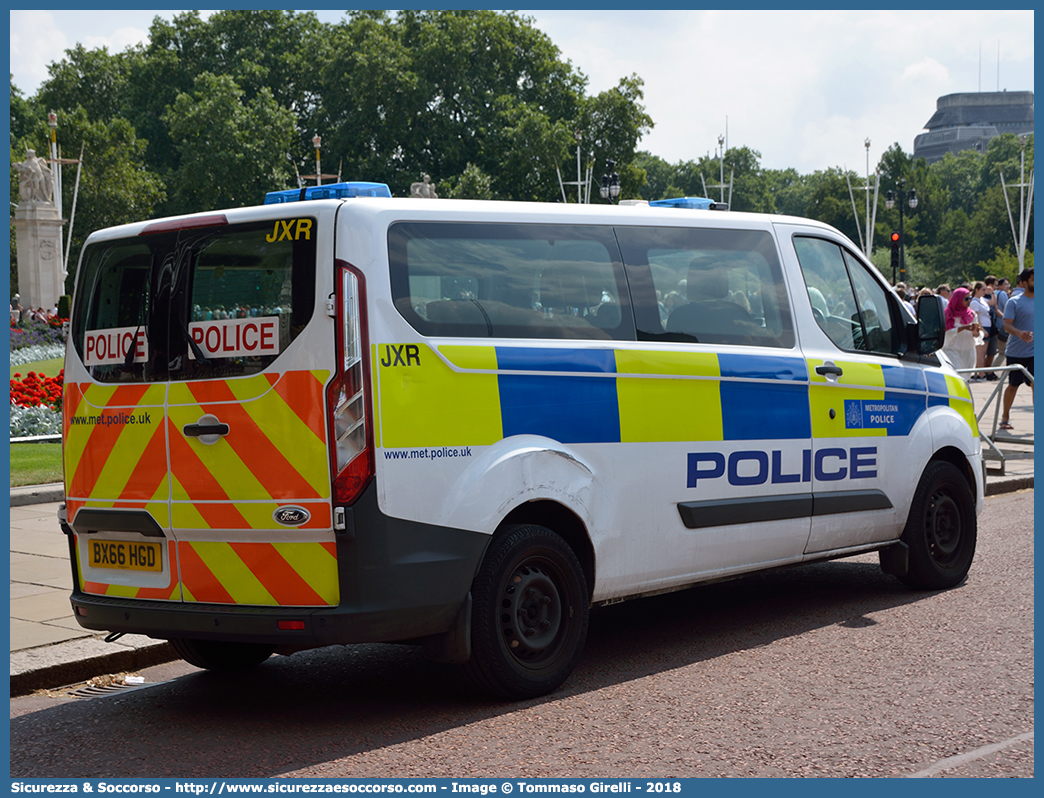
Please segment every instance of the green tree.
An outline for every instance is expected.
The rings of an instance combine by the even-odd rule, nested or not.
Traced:
[[[614,161],[621,188],[620,199],[637,198],[646,179],[644,171],[634,163],[638,141],[652,128],[653,122],[641,103],[643,96],[643,81],[636,74],[619,80],[618,85],[582,102],[577,126],[583,137],[583,144],[592,154],[596,182],[609,160]]]
[[[244,102],[275,103],[294,115],[297,126],[293,143],[285,142],[282,159],[291,148],[298,153],[308,153],[319,100],[319,73],[327,48],[325,30],[314,14],[272,10],[229,10],[216,12],[205,22],[195,10],[175,16],[170,23],[156,16],[150,29],[150,41],[144,48],[129,54],[128,97],[129,117],[140,135],[149,142],[148,159],[151,167],[172,184],[179,182],[172,175],[181,168],[180,152],[171,135],[168,112],[181,94],[192,95],[198,77],[205,73],[230,77],[243,95]],[[169,206],[163,211],[174,212],[177,206]],[[184,194],[174,194],[172,202]]]
[[[733,185],[731,209],[737,211],[772,213],[775,207],[770,180],[760,167],[760,152],[744,146],[737,148],[731,148],[725,152],[725,158]]]
[[[492,179],[473,164],[468,164],[462,174],[440,183],[438,191],[440,197],[455,199],[468,199],[489,200],[495,198],[492,191]]]
[[[960,209],[967,213],[971,213],[978,198],[981,167],[981,155],[973,150],[966,150],[956,154],[946,153],[941,160],[933,164],[929,168],[939,181],[941,187],[946,193],[946,206],[948,210]]]
[[[493,195],[520,200],[546,201],[559,190],[556,167],[567,157],[567,148],[574,138],[564,121],[552,122],[545,113],[529,104],[518,106],[511,104],[502,112],[503,127],[496,141],[502,150],[498,158],[500,169],[492,178]]]
[[[831,225],[838,229],[858,245],[860,240],[859,231],[853,211],[852,196],[849,192],[849,180],[854,181],[858,179],[854,172],[835,167],[829,169],[815,172],[809,179],[811,189],[807,202],[804,215]]]
[[[773,209],[777,213],[801,217],[806,216],[808,207],[812,194],[812,183],[808,177],[800,175],[796,169],[789,168],[780,170],[766,170],[765,173],[768,189],[773,199]]]
[[[197,77],[193,93],[178,95],[172,107],[164,116],[181,165],[171,186],[174,207],[181,212],[259,204],[267,192],[289,180],[289,166],[285,155],[294,135],[294,119],[289,111],[278,105],[268,90],[263,88],[253,99],[246,100],[243,92],[231,77],[205,73]]]
[[[668,198],[672,195],[667,193],[673,182],[675,168],[664,159],[646,151],[641,151],[636,154],[633,164],[645,172],[646,179],[639,192],[641,198],[648,201]]]
[[[82,107],[89,118],[102,120],[128,116],[128,105],[129,75],[133,58],[133,51],[123,54],[110,54],[105,47],[89,50],[77,43],[73,48],[66,50],[64,59],[51,65],[48,79],[42,83],[37,95],[38,101],[44,108],[58,110]]]

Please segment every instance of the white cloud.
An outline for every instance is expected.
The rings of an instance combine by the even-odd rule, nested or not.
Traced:
[[[61,59],[70,44],[66,33],[60,29],[50,11],[11,10],[10,15],[10,47],[11,73],[15,75],[15,85],[29,94],[34,92],[40,81],[46,79],[48,64]]]
[[[948,69],[931,57],[926,57],[917,62],[907,65],[903,71],[902,76],[902,82],[911,82],[931,88],[945,87],[951,83]]]
[[[122,27],[115,30],[111,35],[101,36],[85,36],[82,40],[83,46],[87,49],[94,49],[102,47],[106,47],[110,53],[118,53],[131,46],[148,41],[149,33],[146,29],[131,27]]]

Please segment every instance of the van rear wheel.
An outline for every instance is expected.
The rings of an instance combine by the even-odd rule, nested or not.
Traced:
[[[486,554],[472,587],[472,655],[463,668],[472,682],[485,691],[510,698],[530,698],[550,693],[563,683],[575,667],[586,639],[589,610],[589,594],[582,569],[573,551],[563,539],[550,530],[536,525],[511,526],[494,538]]]
[[[246,670],[255,667],[269,658],[274,651],[273,647],[261,644],[240,643],[182,638],[170,640],[171,645],[184,660],[197,667],[213,671],[230,672]]]
[[[907,523],[900,540],[909,547],[909,565],[907,574],[899,577],[906,585],[921,589],[937,590],[955,587],[964,580],[970,568],[975,552],[977,536],[977,524],[974,495],[963,475],[952,463],[936,460],[927,466],[915,493]]]

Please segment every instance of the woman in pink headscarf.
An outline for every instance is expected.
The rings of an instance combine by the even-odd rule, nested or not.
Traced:
[[[971,292],[964,287],[953,290],[945,312],[946,326],[946,334],[943,349],[944,353],[956,369],[970,369],[976,367],[976,356],[975,337],[979,332],[979,326],[975,312],[970,308]],[[968,375],[964,375],[968,380]]]

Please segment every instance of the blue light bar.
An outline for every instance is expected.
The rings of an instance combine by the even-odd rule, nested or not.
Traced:
[[[650,207],[668,207],[692,209],[707,210],[728,210],[728,204],[716,202],[708,198],[688,197],[681,197],[677,198],[650,201]]]
[[[387,184],[369,182],[355,181],[315,186],[311,186],[300,189],[296,189],[268,192],[265,197],[264,204],[278,204],[292,202],[323,199],[340,199],[360,197],[391,197],[390,190]]]

